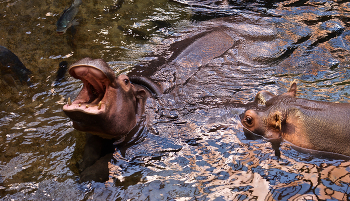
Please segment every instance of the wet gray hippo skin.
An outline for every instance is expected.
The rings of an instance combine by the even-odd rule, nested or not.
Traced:
[[[237,36],[232,34],[224,28],[215,28],[215,29],[203,32],[172,45],[168,51],[173,52],[170,58],[164,59],[168,56],[164,56],[154,55],[158,59],[149,63],[146,71],[138,65],[129,73],[132,75],[147,77],[161,85],[163,93],[169,93],[177,86],[186,84],[192,76],[198,72],[201,67],[207,64],[215,58],[220,56],[233,47],[235,43],[240,39]]]
[[[123,74],[116,77],[112,69],[101,59],[84,58],[70,66],[69,71],[70,75],[77,79],[81,79],[84,85],[81,91],[77,97],[72,103],[69,99],[67,104],[63,106],[63,110],[68,117],[72,119],[74,128],[81,131],[87,131],[91,133],[107,139],[120,139],[126,136],[135,126],[140,119],[144,111],[145,102],[147,98],[158,93],[157,85],[150,83],[146,86],[131,83],[129,77]],[[147,83],[147,78],[133,78],[137,83]]]
[[[346,103],[337,103],[314,101],[295,97],[297,88],[294,82],[288,92],[278,96],[274,96],[270,93],[265,93],[267,91],[259,92],[254,101],[262,105],[254,109],[247,110],[241,117],[241,121],[244,127],[246,136],[252,136],[250,132],[262,136],[268,140],[273,141],[285,140],[300,148],[314,150],[329,152],[350,156],[350,120],[349,116],[350,112],[350,104]]]

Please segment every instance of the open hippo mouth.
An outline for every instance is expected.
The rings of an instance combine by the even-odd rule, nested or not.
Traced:
[[[69,69],[69,73],[75,78],[80,79],[83,83],[83,87],[81,91],[77,97],[72,103],[69,97],[68,102],[63,108],[64,112],[73,120],[79,121],[78,115],[76,114],[77,112],[92,115],[97,115],[105,112],[106,108],[106,98],[108,93],[108,89],[111,84],[111,81],[105,73],[101,70],[92,66],[83,65],[79,66],[74,66]],[[75,115],[70,115],[70,113],[75,113]]]

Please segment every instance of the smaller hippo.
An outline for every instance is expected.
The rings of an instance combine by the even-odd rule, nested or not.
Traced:
[[[293,83],[288,92],[281,95],[276,96],[264,91],[258,93],[254,102],[258,103],[256,108],[247,110],[241,117],[241,122],[244,127],[245,134],[248,138],[256,135],[261,136],[270,141],[279,143],[283,140],[287,141],[296,146],[302,150],[308,149],[312,152],[311,150],[317,150],[323,152],[331,152],[335,155],[343,155],[350,156],[350,103],[337,103],[314,101],[300,98],[296,98],[297,84]],[[277,143],[272,143],[274,147]]]

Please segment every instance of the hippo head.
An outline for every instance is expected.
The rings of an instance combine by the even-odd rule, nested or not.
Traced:
[[[63,106],[63,110],[68,117],[73,121],[73,127],[78,130],[82,131],[86,131],[105,138],[112,139],[117,139],[124,136],[133,129],[144,111],[144,106],[146,98],[146,94],[145,90],[134,86],[126,75],[120,75],[116,78],[112,69],[101,59],[84,58],[70,66],[69,71],[70,75],[77,79],[80,79],[83,83],[83,87],[81,91],[72,103],[68,98],[68,104]]]
[[[257,94],[254,101],[259,105],[255,108],[246,110],[241,116],[241,122],[244,128],[244,132],[247,138],[254,139],[261,136],[269,140],[277,140],[281,138],[281,135],[285,128],[284,124],[286,124],[286,114],[287,116],[284,104],[288,104],[288,101],[290,101],[290,98],[294,98],[296,94],[296,85],[297,84],[293,83],[289,91],[279,96],[274,95],[266,91],[262,91]]]

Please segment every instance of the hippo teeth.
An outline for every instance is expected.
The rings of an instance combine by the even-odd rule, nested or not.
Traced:
[[[68,97],[68,104],[69,106],[72,105],[71,99],[72,98]]]
[[[100,110],[102,106],[102,102],[101,100],[98,104],[98,110]]]

